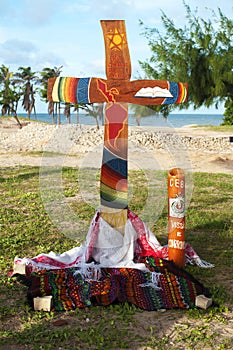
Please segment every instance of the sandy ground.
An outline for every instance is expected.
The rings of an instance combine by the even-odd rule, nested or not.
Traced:
[[[181,167],[185,170],[195,172],[225,173],[229,174],[233,174],[233,152],[228,152],[220,151],[220,152],[197,150],[188,150],[174,151],[156,150],[150,151],[145,149],[141,150],[135,147],[129,143],[129,169],[154,169],[167,170],[176,166]],[[100,168],[102,157],[102,144],[93,149],[86,149],[85,152],[70,156],[66,155],[60,155],[50,156],[39,153],[25,153],[21,152],[15,153],[9,150],[8,153],[0,153],[0,167],[8,167],[20,165],[41,166],[52,166],[91,167]],[[173,130],[180,135],[188,135],[193,137],[197,136],[219,136],[220,133],[206,130],[202,127],[185,126],[187,127],[178,128]],[[14,119],[6,120],[2,119],[0,125],[0,137],[2,131],[9,133],[9,137],[18,127]],[[229,133],[221,133],[222,136],[233,136]]]

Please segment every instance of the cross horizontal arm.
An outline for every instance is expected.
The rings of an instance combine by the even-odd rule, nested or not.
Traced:
[[[187,98],[187,90],[188,88],[186,83],[165,81],[161,80],[136,80],[132,81],[122,80],[108,80],[97,78],[83,78],[61,77],[48,79],[48,100],[56,102],[65,102],[85,104],[88,103],[119,102],[125,102],[142,105],[150,105],[177,104],[186,102]]]

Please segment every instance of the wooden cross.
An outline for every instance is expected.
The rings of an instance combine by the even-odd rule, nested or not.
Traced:
[[[187,98],[187,84],[156,80],[140,80],[130,81],[131,73],[131,67],[130,58],[126,34],[125,22],[122,20],[102,20],[101,24],[103,32],[105,45],[106,63],[106,73],[107,79],[97,78],[81,78],[61,77],[48,79],[48,100],[56,102],[69,102],[75,104],[106,103],[105,112],[103,157],[101,170],[100,185],[101,216],[113,227],[124,234],[125,225],[127,220],[128,200],[128,161],[128,103],[138,104],[147,106],[151,105],[176,104],[185,102]]]

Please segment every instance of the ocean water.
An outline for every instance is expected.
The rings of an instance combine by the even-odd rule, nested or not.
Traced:
[[[141,117],[139,122],[141,126],[151,126],[174,127],[181,127],[192,124],[202,125],[208,125],[217,126],[221,124],[223,120],[223,114],[170,114],[166,120],[162,116],[156,115],[150,115],[146,117]],[[74,124],[78,123],[86,125],[96,125],[96,121],[93,117],[80,113],[79,115],[75,114],[71,114],[71,123]],[[45,113],[37,113],[36,120],[51,123],[53,123],[52,117]],[[139,125],[134,115],[129,114],[129,125],[134,126]],[[61,114],[61,124],[67,124],[68,122],[66,117]],[[18,116],[27,117],[27,114],[21,113]],[[98,119],[98,124],[102,126],[102,121]],[[31,115],[31,119],[34,120],[35,119],[34,115]]]

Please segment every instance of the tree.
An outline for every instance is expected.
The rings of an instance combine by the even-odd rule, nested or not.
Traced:
[[[233,125],[233,101],[229,99],[229,100],[226,101],[225,106],[226,108],[224,114],[224,119],[222,125]]]
[[[86,113],[88,115],[94,118],[96,123],[97,129],[99,129],[99,123],[98,118],[99,116],[99,120],[103,123],[104,113],[104,104],[102,103],[98,103],[96,104],[75,104],[74,107],[74,111],[76,111],[80,109],[84,110]]]
[[[165,34],[161,34],[158,29],[147,28],[141,20],[140,24],[144,27],[143,35],[147,38],[152,54],[151,59],[139,63],[148,77],[154,79],[163,79],[187,82],[189,86],[189,103],[177,106],[171,105],[162,106],[161,111],[166,115],[174,108],[187,108],[191,105],[196,109],[202,106],[209,107],[215,103],[216,109],[220,102],[225,102],[225,108],[232,104],[233,98],[233,48],[232,44],[233,34],[233,21],[225,16],[218,7],[218,13],[212,12],[212,21],[202,19],[197,16],[197,9],[193,14],[189,6],[184,2],[186,12],[187,24],[182,28],[177,28],[172,20],[170,20],[163,11],[161,18]]]
[[[14,73],[10,72],[9,68],[4,65],[3,64],[0,68],[0,85],[2,88],[0,92],[0,105],[2,106],[1,113],[3,115],[12,115],[16,120],[20,127],[22,127],[21,123],[17,117],[17,110],[18,102],[20,98],[21,94],[20,91],[17,91],[17,88],[13,79],[13,74]]]
[[[28,114],[28,118],[30,119],[31,114],[33,109],[34,111],[34,115],[36,116],[35,102],[35,98],[34,96],[36,92],[35,90],[34,92],[33,82],[38,82],[38,77],[37,77],[35,72],[32,72],[31,67],[20,67],[19,66],[18,71],[15,75],[18,79],[17,83],[23,86],[23,91],[24,89],[23,96],[23,100],[22,105]]]

